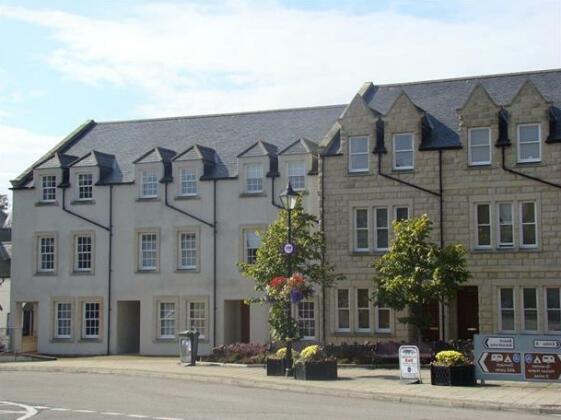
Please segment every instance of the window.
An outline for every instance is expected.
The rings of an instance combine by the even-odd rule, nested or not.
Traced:
[[[396,207],[395,210],[395,220],[399,222],[409,219],[409,208],[407,207]]]
[[[337,300],[336,304],[337,310],[337,331],[350,331],[350,302],[349,289],[337,289],[337,294],[336,296]]]
[[[75,271],[86,272],[92,270],[92,262],[93,246],[92,248],[93,239],[91,235],[76,235],[75,238],[75,258],[74,269]]]
[[[207,311],[207,307],[206,302],[197,301],[187,302],[187,320],[186,324],[188,329],[196,329],[200,334],[200,339],[204,339],[208,336],[207,327],[208,320]]]
[[[533,288],[524,288],[523,291],[523,327],[524,331],[530,332],[534,332],[538,330],[538,320],[537,297],[537,289]]]
[[[78,174],[78,200],[89,200],[93,198],[93,174]]]
[[[257,232],[252,230],[245,230],[244,233],[244,246],[245,258],[244,258],[246,262],[252,264],[256,262],[257,256],[257,251],[260,245],[261,240]]]
[[[518,126],[518,162],[537,162],[541,161],[541,130],[539,124],[526,124]]]
[[[315,305],[313,301],[309,300],[299,301],[297,309],[298,311],[298,323],[300,335],[305,339],[314,339],[316,335],[315,330]]]
[[[156,270],[158,261],[158,235],[155,233],[140,233],[139,236],[140,249],[139,250],[139,270]]]
[[[194,168],[185,168],[180,170],[181,190],[180,194],[183,196],[195,196],[198,194],[197,175],[197,170]]]
[[[510,288],[499,288],[500,310],[500,327],[499,327],[501,331],[515,331],[515,318],[514,295],[514,289]]]
[[[41,176],[41,186],[42,192],[41,197],[41,201],[46,202],[52,202],[56,200],[56,176],[53,175]]]
[[[152,198],[157,197],[158,193],[158,188],[157,175],[155,171],[142,171],[141,176],[141,197],[146,198]]]
[[[498,247],[514,247],[513,226],[513,220],[512,203],[499,203],[498,206],[499,230],[499,240]]]
[[[305,162],[301,161],[296,162],[288,162],[288,180],[295,191],[300,191],[305,189],[305,181],[306,167]]]
[[[390,321],[391,313],[391,309],[387,307],[381,306],[376,306],[376,332],[387,333],[391,332],[391,326]]]
[[[561,331],[561,301],[560,296],[561,288],[546,288],[546,297],[547,319],[547,330],[551,332],[557,332]]]
[[[260,164],[250,164],[246,166],[246,193],[259,193],[263,191],[263,166]]]
[[[476,248],[491,248],[491,227],[490,204],[476,204],[476,222],[477,226],[476,235]]]
[[[179,247],[180,245],[179,254],[179,269],[197,269],[197,241],[196,234],[192,232],[184,232],[179,234]]]
[[[38,237],[38,272],[55,272],[56,248],[55,237],[51,236]]]
[[[71,338],[72,334],[72,303],[59,303],[61,302],[55,304],[55,333],[54,331],[55,338]]]
[[[367,172],[369,168],[368,137],[349,137],[349,172]]]
[[[536,206],[536,202],[522,202],[520,205],[521,221],[521,225],[520,229],[521,235],[521,247],[533,247],[537,246],[537,229]]]
[[[357,315],[357,331],[363,332],[370,331],[371,328],[370,323],[370,308],[369,289],[356,289],[356,293],[357,303],[356,307]]]
[[[96,302],[85,302],[83,305],[83,318],[82,333],[82,337],[88,339],[95,338],[99,338],[100,332],[100,303]]]
[[[489,128],[473,128],[468,130],[469,154],[469,165],[475,166],[480,165],[486,165],[491,164],[491,136]]]
[[[354,246],[356,251],[369,251],[369,240],[368,217],[368,209],[355,209],[355,215],[354,220],[355,226],[355,244]]]
[[[159,302],[159,338],[166,339],[175,338],[175,320],[176,322],[175,303],[173,302]]]
[[[388,208],[375,208],[375,250],[382,251],[388,249],[389,245],[389,225]]]
[[[414,143],[412,134],[394,134],[394,140],[393,144],[394,148],[394,170],[414,169]]]

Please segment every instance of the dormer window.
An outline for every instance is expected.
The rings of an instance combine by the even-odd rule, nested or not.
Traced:
[[[518,162],[522,163],[531,162],[541,162],[541,141],[540,124],[523,124],[518,126]]]
[[[294,162],[288,162],[288,180],[294,190],[300,191],[305,189],[305,185],[306,165],[304,161],[296,161]]]
[[[93,197],[93,174],[78,174],[78,200],[91,200]]]
[[[394,170],[406,170],[414,168],[414,147],[413,134],[407,133],[402,134],[398,134],[394,135],[393,142],[393,154]]]
[[[153,198],[157,197],[158,193],[158,184],[156,171],[151,170],[141,171],[141,188],[140,190],[142,198]]]
[[[46,202],[54,202],[56,199],[56,175],[47,175],[41,177],[41,190],[42,188],[41,197],[41,201]]]
[[[198,194],[197,175],[197,170],[194,168],[185,168],[180,170],[180,194],[183,196],[195,196]]]
[[[469,165],[474,166],[487,165],[491,164],[491,133],[489,128],[472,128],[468,131],[469,153]]]
[[[358,137],[349,137],[349,146],[348,150],[349,154],[349,172],[368,172],[369,168],[368,143],[368,137],[362,136]]]
[[[249,164],[245,166],[246,184],[246,193],[259,193],[263,192],[263,164]]]

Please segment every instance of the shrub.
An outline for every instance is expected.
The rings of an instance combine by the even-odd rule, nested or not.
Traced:
[[[326,359],[327,357],[325,353],[319,345],[312,345],[303,349],[300,354],[299,361],[317,361]]]
[[[453,350],[447,351],[442,351],[436,354],[435,359],[435,365],[442,366],[450,367],[457,366],[461,366],[466,364],[466,360],[465,356],[461,353]]]
[[[211,355],[203,357],[203,360],[212,362],[229,363],[254,364],[260,364],[265,363],[268,349],[266,345],[251,343],[233,343],[235,344],[224,345],[214,348]]]
[[[286,347],[281,347],[283,348],[278,349],[274,356],[274,358],[279,359],[284,359],[286,356],[286,351],[287,351]],[[293,359],[297,359],[300,355],[296,350],[292,349],[292,357]]]
[[[337,359],[339,363],[348,364],[371,364],[373,361],[374,353],[376,348],[375,344],[366,342],[362,344],[356,342],[351,344],[346,343],[336,344],[329,344],[324,347],[324,351],[329,357]]]

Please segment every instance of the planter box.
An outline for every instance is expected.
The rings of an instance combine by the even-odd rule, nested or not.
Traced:
[[[281,359],[267,358],[266,361],[266,370],[267,376],[285,376],[285,360]]]
[[[448,386],[476,386],[475,373],[475,366],[473,365],[450,367],[438,366],[431,364],[431,385]]]
[[[336,360],[332,360],[328,361],[322,361],[300,362],[294,364],[294,375],[295,379],[306,380],[337,380],[337,364]]]

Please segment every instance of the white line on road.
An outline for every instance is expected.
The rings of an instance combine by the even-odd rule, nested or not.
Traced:
[[[125,416],[133,418],[148,418],[150,417],[146,415],[134,414],[128,414]]]
[[[18,403],[6,401],[0,401],[0,404],[7,405],[12,405],[24,409],[25,411],[18,412],[17,414],[22,414],[24,415],[19,417],[15,420],[26,420],[36,415],[38,411],[34,408],[30,406]]]
[[[113,416],[125,416],[125,414],[124,413],[114,412],[101,412],[102,415]]]
[[[96,413],[96,411],[90,410],[80,409],[78,410],[73,410],[74,412],[79,413],[83,413],[87,414]]]

